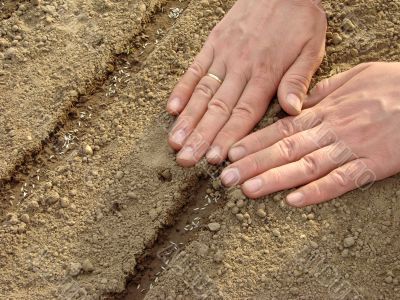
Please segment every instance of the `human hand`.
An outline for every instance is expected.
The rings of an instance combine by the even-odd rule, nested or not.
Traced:
[[[380,180],[400,172],[400,91],[399,87],[400,77],[400,63],[369,63],[364,64],[320,82],[311,92],[303,105],[307,108],[299,116],[285,118],[260,131],[253,133],[236,144],[230,149],[229,156],[234,163],[224,170],[221,176],[223,183],[228,186],[242,184],[242,190],[249,198],[257,198],[271,193],[304,185],[296,191],[288,195],[287,200],[288,204],[299,207],[320,203],[332,199],[352,190],[363,186],[376,180]]]
[[[203,48],[174,89],[168,102],[167,109],[171,114],[180,114],[169,136],[169,143],[172,148],[180,151],[177,156],[178,163],[184,166],[193,166],[207,152],[207,158],[210,163],[221,163],[226,157],[230,147],[249,133],[264,115],[271,99],[277,91],[280,104],[287,113],[295,115],[301,112],[302,100],[306,94],[313,74],[319,66],[324,54],[326,26],[326,18],[318,1],[306,0],[239,0],[220,23],[213,29]],[[215,76],[208,76],[209,72]]]

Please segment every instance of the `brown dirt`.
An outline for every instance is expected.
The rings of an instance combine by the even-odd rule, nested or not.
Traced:
[[[328,203],[300,210],[286,207],[283,201],[284,191],[256,203],[246,199],[236,190],[224,191],[216,179],[217,170],[203,163],[192,169],[183,169],[177,166],[166,142],[167,130],[173,120],[164,112],[167,97],[174,84],[199,49],[213,26],[222,17],[216,13],[218,6],[227,11],[234,1],[91,1],[41,1],[39,7],[27,2],[5,2],[7,9],[0,12],[0,176],[2,181],[0,192],[0,299],[96,299],[100,298],[153,299],[397,299],[400,288],[399,231],[400,217],[400,177],[396,176],[376,184],[367,191],[355,191]],[[340,1],[328,0],[323,3],[329,15],[328,54],[315,79],[319,80],[366,61],[399,61],[400,1]],[[260,126],[271,123],[277,116],[277,105],[266,116]],[[176,21],[168,17],[171,7],[184,9]],[[212,233],[206,225],[213,222],[221,225],[218,231]],[[255,212],[260,208],[266,209],[267,217],[261,218]],[[344,26],[347,19],[354,24],[354,29]]]

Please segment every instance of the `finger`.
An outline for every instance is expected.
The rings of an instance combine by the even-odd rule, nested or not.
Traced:
[[[330,95],[343,86],[354,77],[356,76],[370,66],[370,64],[366,63],[365,64],[361,64],[349,70],[342,73],[337,74],[329,78],[325,79],[320,82],[311,90],[309,95],[306,98],[303,105],[304,108],[308,108],[315,105]]]
[[[252,78],[248,83],[242,95],[234,109],[228,121],[217,135],[212,145],[212,152],[207,153],[207,158],[210,163],[217,164],[226,158],[229,148],[236,142],[248,134],[259,121],[264,114],[268,106],[271,99],[274,88],[272,81],[265,80],[265,81],[259,78]],[[215,158],[221,157],[219,161]]]
[[[193,93],[189,102],[177,120],[170,134],[169,143],[172,148],[178,150],[183,146],[184,142],[200,121],[207,109],[208,104],[221,85],[221,83],[214,78],[206,75],[200,81],[197,85]],[[215,62],[210,68],[209,72],[223,79],[225,75],[225,68],[223,63]]]
[[[263,129],[249,135],[234,145],[229,151],[229,159],[234,162],[246,156],[271,146],[281,140],[304,130],[308,130],[321,124],[322,120],[317,110],[306,110],[301,115],[294,117],[288,117],[279,120],[273,124]]]
[[[243,182],[260,174],[265,173],[259,178],[268,177],[270,173],[274,173],[277,167],[289,164],[298,160],[308,154],[332,144],[336,141],[336,136],[324,128],[321,124],[320,126],[304,131],[283,139],[269,147],[246,157],[232,164],[222,172],[221,177],[222,183],[229,187]],[[266,191],[272,187],[270,186],[263,188],[260,192]],[[270,185],[271,180],[267,180],[267,185]]]
[[[316,71],[321,63],[324,55],[325,43],[325,37],[315,37],[306,44],[299,56],[284,75],[278,89],[278,98],[281,106],[289,115],[297,115],[302,111],[303,101],[306,95],[313,75]]]
[[[354,159],[354,156],[347,156],[345,161],[337,159],[336,158],[341,156],[337,154],[345,149],[339,145],[332,144],[319,149],[304,156],[299,160],[267,171],[262,174],[247,181],[241,186],[243,191],[249,198],[256,198],[270,194],[279,191],[299,186],[310,182],[328,174],[331,171],[345,163]]]
[[[214,58],[214,52],[213,47],[206,42],[204,47],[196,57],[194,61],[179,81],[172,92],[169,98],[167,105],[167,111],[174,115],[178,115],[184,108],[188,102],[191,97],[196,86],[199,82],[206,74],[212,63]]]
[[[373,167],[370,160],[362,158],[350,162],[334,170],[327,175],[307,185],[288,195],[286,200],[288,204],[297,207],[303,207],[309,205],[316,204],[336,198],[356,188],[368,188],[364,185],[372,183],[376,180],[377,177],[373,171]]]
[[[208,104],[207,111],[185,143],[183,148],[176,158],[179,164],[186,167],[191,166],[198,162],[209,148],[213,140],[229,118],[233,109],[241,95],[246,84],[246,79],[239,74],[231,72],[230,74],[229,71],[222,85]]]

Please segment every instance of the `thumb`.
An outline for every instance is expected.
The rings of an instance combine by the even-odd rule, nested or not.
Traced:
[[[284,75],[280,83],[278,90],[278,98],[281,106],[289,115],[299,115],[302,109],[304,98],[305,98],[313,75],[316,71],[322,61],[324,52],[324,44],[313,42],[308,42],[300,54]]]

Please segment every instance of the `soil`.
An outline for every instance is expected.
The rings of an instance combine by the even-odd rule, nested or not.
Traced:
[[[283,201],[286,192],[277,193],[256,202],[247,199],[237,190],[224,190],[218,180],[218,169],[203,162],[191,169],[183,169],[176,164],[175,156],[165,141],[173,119],[165,113],[166,100],[172,88],[202,45],[210,31],[234,2],[216,0],[186,1],[38,0],[34,1],[0,1],[0,299],[399,299],[400,275],[400,175],[378,182],[368,190],[354,191],[327,203],[303,209],[288,208]],[[327,55],[316,76],[314,82],[368,61],[400,61],[400,1],[374,0],[347,1],[325,0],[323,4],[328,14],[329,24]],[[264,126],[282,116],[276,101],[259,126]]]

